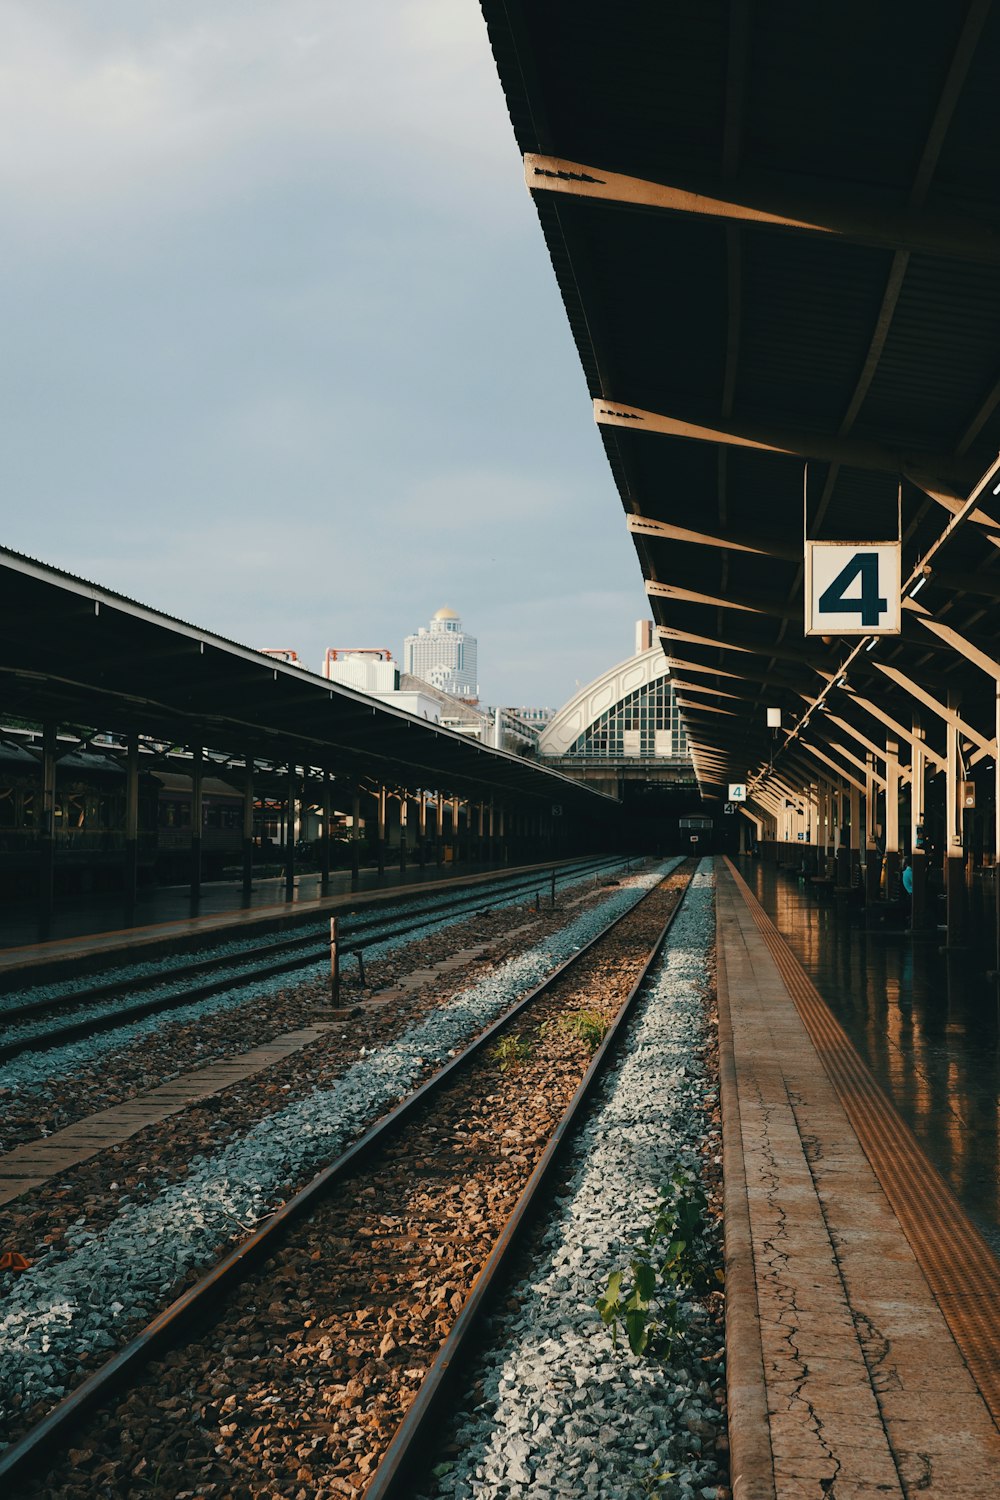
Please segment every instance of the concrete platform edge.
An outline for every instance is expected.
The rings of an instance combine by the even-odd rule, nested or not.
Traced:
[[[726,1367],[731,1486],[734,1500],[775,1500],[776,1488],[768,1418],[755,1271],[726,966],[716,902],[716,977],[719,1026],[720,1088],[723,1147],[724,1258],[726,1302]],[[720,860],[714,860],[716,883],[727,874]]]

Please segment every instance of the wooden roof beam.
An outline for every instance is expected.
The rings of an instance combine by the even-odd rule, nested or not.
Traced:
[[[636,514],[629,514],[626,519],[627,528],[630,533],[673,541],[677,541],[727,551],[733,551],[756,554],[801,563],[801,549],[797,550],[780,541],[727,534],[723,535],[696,530]]]
[[[848,243],[928,254],[966,262],[1000,265],[1000,235],[978,220],[913,207],[895,211],[842,191],[826,192],[821,196],[800,195],[760,176],[744,174],[728,179],[690,179],[684,182],[664,183],[608,171],[560,157],[529,153],[524,158],[525,182],[531,192],[567,195],[649,212],[659,212],[819,236]]]
[[[791,620],[801,618],[802,610],[795,611],[778,603],[763,599],[752,599],[746,596],[737,597],[732,595],[725,596],[703,593],[674,584],[646,581],[646,594],[652,598],[662,598],[683,603],[692,603]]]
[[[593,402],[595,421],[601,427],[618,427],[636,431],[744,448],[798,458],[807,458],[911,478],[911,474],[934,475],[933,483],[943,489],[968,477],[965,464],[952,456],[903,451],[866,440],[791,429],[771,429],[743,423],[721,425],[712,417],[702,422],[655,412],[607,397],[598,397]],[[770,547],[746,549],[771,551]],[[795,552],[795,558],[801,562],[801,552]]]

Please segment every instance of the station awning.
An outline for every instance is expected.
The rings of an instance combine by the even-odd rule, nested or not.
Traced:
[[[674,676],[704,795],[725,795],[727,783],[750,781],[775,753],[822,771],[812,743],[852,775],[866,735],[879,743],[923,712],[931,747],[943,738],[942,709],[960,703],[971,758],[983,758],[996,735],[995,689],[1000,673],[1000,507],[993,477],[973,504],[966,502],[1000,450],[1000,127],[995,84],[1000,66],[1000,15],[985,2],[924,8],[907,4],[767,5],[642,1],[626,6],[482,0],[511,119],[614,479]],[[864,543],[897,537],[900,512],[905,594],[901,634],[869,641],[804,634],[803,538]],[[780,709],[783,727],[775,739],[766,722],[766,708]]]
[[[366,777],[389,785],[474,798],[531,799],[533,807],[546,811],[554,804],[589,815],[617,804],[570,778],[395,709],[365,695],[165,615],[104,588],[5,549],[0,549],[0,714],[121,734],[135,732],[168,745],[205,746],[237,759],[254,758],[330,771],[335,777],[356,782]]]

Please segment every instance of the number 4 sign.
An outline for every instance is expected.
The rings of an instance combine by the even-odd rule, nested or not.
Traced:
[[[805,635],[876,635],[900,633],[901,598],[900,545],[898,541],[873,543],[821,542],[806,540]]]

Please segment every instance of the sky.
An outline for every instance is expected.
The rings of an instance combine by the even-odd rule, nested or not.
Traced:
[[[402,646],[402,639],[446,603],[478,639],[483,701],[559,707],[581,685],[632,652],[633,622],[647,614],[641,574],[603,449],[475,0],[103,0],[0,0],[0,330],[0,542],[249,646],[293,647],[317,671],[327,646]]]

